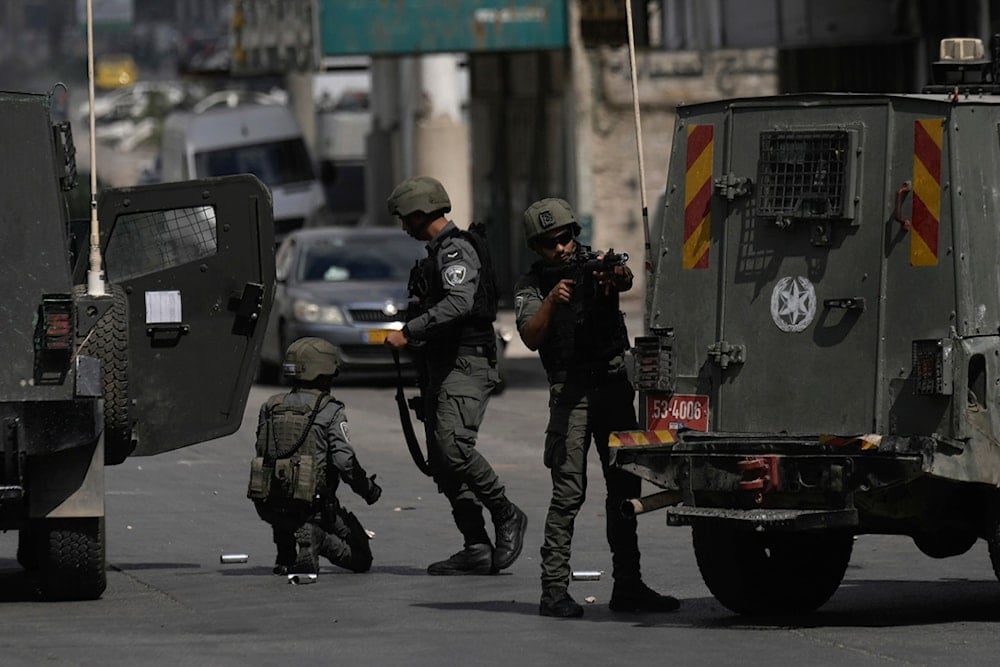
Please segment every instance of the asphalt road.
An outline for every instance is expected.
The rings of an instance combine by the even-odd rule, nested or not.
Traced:
[[[687,528],[666,528],[662,512],[640,517],[644,577],[651,586],[682,599],[681,611],[664,615],[620,615],[607,610],[611,578],[571,584],[577,601],[593,598],[582,619],[563,620],[538,617],[539,551],[549,489],[540,455],[547,389],[536,359],[517,352],[509,365],[511,389],[492,400],[479,445],[505,480],[510,497],[527,511],[530,523],[523,556],[499,576],[443,578],[426,576],[425,566],[461,547],[445,501],[413,466],[402,444],[391,387],[342,386],[335,393],[346,402],[358,457],[386,489],[380,501],[370,508],[346,489],[341,498],[374,533],[375,566],[369,574],[354,574],[325,565],[315,585],[295,586],[269,573],[274,555],[267,526],[258,520],[245,494],[257,407],[275,388],[254,388],[242,430],[233,436],[155,457],[132,459],[107,471],[108,588],[101,601],[46,604],[35,600],[31,583],[15,562],[16,533],[0,534],[0,665],[72,664],[271,665],[322,664],[365,665],[753,664],[800,665],[993,664],[1000,644],[994,623],[1000,620],[1000,592],[983,543],[964,556],[938,561],[924,556],[904,537],[860,536],[844,583],[828,604],[808,616],[758,621],[734,616],[713,599],[699,577]],[[610,559],[603,535],[603,502],[597,458],[592,455],[591,495],[578,518],[573,569],[610,571]],[[247,563],[220,564],[220,554],[248,553]]]

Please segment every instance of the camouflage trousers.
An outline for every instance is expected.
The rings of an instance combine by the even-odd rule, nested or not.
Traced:
[[[373,559],[368,535],[358,519],[335,499],[317,502],[313,507],[256,500],[254,504],[259,517],[272,526],[272,536],[278,552],[278,561],[284,564],[294,564],[296,549],[295,531],[306,522],[322,528],[324,535],[322,541],[317,545],[319,553],[333,564],[355,572],[366,572],[370,569]]]
[[[490,396],[499,379],[497,369],[484,356],[459,356],[451,360],[429,364],[428,381],[424,388],[425,413],[425,428],[429,463],[437,488],[450,502],[454,520],[464,539],[464,546],[492,543],[484,525],[483,506],[494,515],[508,507],[503,485],[488,461],[476,448],[476,441]]]
[[[568,587],[570,579],[570,555],[575,519],[585,499],[587,484],[587,458],[591,441],[596,445],[606,487],[605,506],[607,540],[612,554],[613,578],[621,583],[640,579],[640,556],[636,536],[637,521],[622,514],[619,507],[624,499],[639,497],[642,482],[638,477],[609,465],[608,439],[611,431],[635,428],[634,391],[624,374],[607,376],[568,377],[566,381],[550,384],[550,414],[544,450],[544,463],[551,471],[552,495],[545,523],[543,545],[541,549],[541,579],[543,594],[555,598]]]

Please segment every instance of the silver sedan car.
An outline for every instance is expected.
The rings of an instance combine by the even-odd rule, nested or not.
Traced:
[[[392,353],[383,343],[389,331],[401,329],[406,318],[408,276],[417,260],[426,256],[425,246],[395,228],[326,227],[299,230],[288,235],[277,249],[276,260],[277,285],[276,296],[261,355],[261,379],[267,381],[280,380],[278,372],[286,346],[299,337],[314,336],[327,340],[339,349],[342,372],[394,372]],[[412,362],[404,349],[400,360],[409,368]]]

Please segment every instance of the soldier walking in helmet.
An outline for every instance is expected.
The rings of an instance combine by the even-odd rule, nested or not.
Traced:
[[[424,176],[403,180],[387,199],[389,212],[401,219],[404,232],[427,243],[428,257],[417,263],[410,280],[411,303],[404,328],[390,333],[385,344],[397,350],[409,345],[419,352],[428,461],[435,483],[451,504],[453,518],[464,539],[463,549],[443,561],[433,563],[427,568],[430,575],[490,574],[509,567],[521,553],[528,517],[506,497],[505,489],[491,465],[476,448],[476,439],[491,392],[498,382],[494,323],[497,306],[495,278],[483,237],[460,229],[445,216],[452,209],[449,197],[439,180]],[[490,512],[495,534],[495,545],[490,541],[483,514],[483,506]]]
[[[282,370],[292,383],[291,392],[271,396],[260,409],[257,432],[256,456],[252,464],[248,494],[261,518],[271,525],[277,552],[274,574],[290,572],[317,573],[319,554],[335,565],[356,572],[369,571],[372,561],[368,535],[357,518],[339,503],[336,493],[341,479],[370,506],[380,498],[381,490],[373,474],[369,477],[358,461],[350,442],[345,406],[330,394],[332,380],[338,373],[339,357],[333,345],[321,338],[299,338],[287,348]]]
[[[575,240],[581,229],[569,204],[562,199],[550,198],[533,203],[524,213],[524,233],[529,246],[542,258],[520,277],[515,287],[515,312],[518,331],[528,349],[538,350],[550,384],[550,412],[544,448],[544,464],[551,470],[552,494],[545,524],[541,568],[542,592],[539,611],[542,616],[581,617],[584,609],[569,595],[571,543],[575,519],[585,499],[587,458],[591,437],[596,445],[606,486],[607,539],[612,553],[614,586],[609,605],[613,611],[673,611],[680,606],[676,599],[656,593],[641,581],[636,518],[626,518],[618,509],[623,500],[640,496],[641,479],[609,465],[608,443],[610,431],[635,428],[634,389],[626,376],[624,354],[628,347],[628,336],[619,306],[619,293],[632,289],[633,275],[624,263],[587,274],[574,268],[585,265],[590,250]]]

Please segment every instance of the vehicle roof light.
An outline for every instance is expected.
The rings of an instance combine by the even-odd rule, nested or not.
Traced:
[[[985,56],[984,46],[982,40],[977,38],[947,38],[941,40],[939,54],[941,60],[983,60]]]

